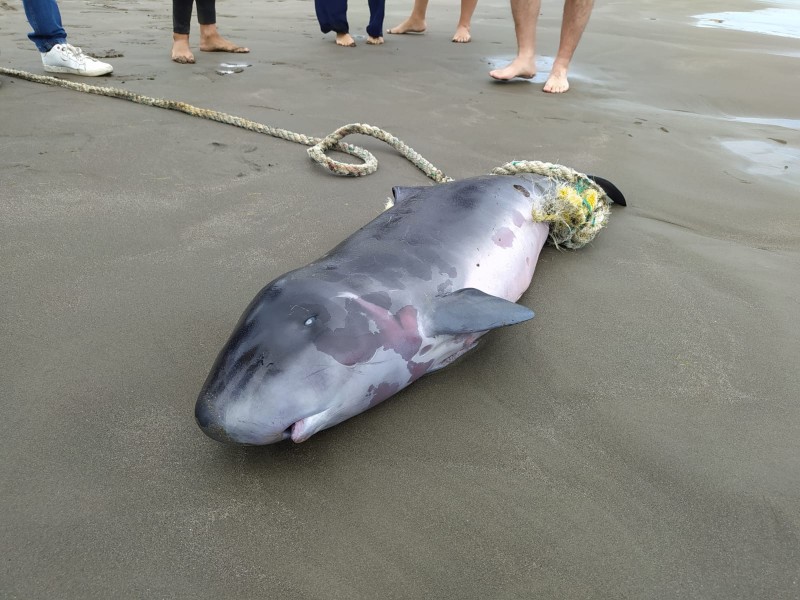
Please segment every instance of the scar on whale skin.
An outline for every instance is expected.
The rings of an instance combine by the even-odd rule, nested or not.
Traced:
[[[507,227],[503,227],[498,229],[494,241],[497,246],[504,248],[510,248],[513,244],[516,237],[514,233]]]

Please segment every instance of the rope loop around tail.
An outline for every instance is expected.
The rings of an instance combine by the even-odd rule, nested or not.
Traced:
[[[586,175],[562,165],[536,161],[513,161],[492,170],[493,175],[513,175],[525,173],[531,173],[548,177],[555,183],[554,193],[532,209],[533,220],[537,222],[548,222],[550,227],[549,239],[554,246],[575,249],[580,248],[591,242],[600,230],[607,222],[610,215],[609,199],[603,188]]]

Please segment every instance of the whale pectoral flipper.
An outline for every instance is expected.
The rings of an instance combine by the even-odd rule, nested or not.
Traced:
[[[519,323],[533,318],[533,311],[523,306],[499,297],[493,296],[473,288],[464,288],[443,296],[436,297],[432,304],[432,312],[426,328],[430,335],[474,333]]]

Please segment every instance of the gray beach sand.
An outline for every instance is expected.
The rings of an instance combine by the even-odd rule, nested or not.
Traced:
[[[533,82],[495,83],[486,72],[514,55],[513,23],[505,0],[480,0],[469,45],[451,44],[458,3],[431,2],[428,34],[387,37],[383,47],[365,45],[366,3],[351,3],[350,19],[359,47],[345,50],[318,31],[311,2],[219,0],[218,21],[222,33],[252,49],[250,56],[197,53],[197,65],[170,62],[170,2],[61,0],[62,16],[72,42],[91,52],[113,55],[114,75],[100,80],[72,79],[178,100],[320,137],[349,122],[367,122],[390,130],[454,178],[478,175],[514,158],[559,162],[615,181],[630,201],[591,246],[577,252],[545,250],[524,303],[537,311],[534,321],[487,335],[479,349],[444,371],[425,378],[378,407],[298,445],[249,448],[223,446],[205,437],[192,419],[195,398],[219,349],[250,299],[268,281],[323,254],[381,211],[392,185],[425,185],[425,177],[386,146],[365,137],[349,139],[374,151],[380,162],[378,173],[362,179],[336,178],[310,162],[303,146],[176,113],[0,76],[0,598],[315,598],[319,599],[502,598],[790,599],[800,597],[800,108],[798,85],[800,38],[698,26],[694,14],[798,7],[798,2],[599,2],[574,62],[570,91],[561,97],[541,93],[543,74]],[[0,66],[43,73],[19,2],[0,2]],[[538,51],[552,58],[557,46],[562,2],[544,1]],[[254,65],[236,75],[216,75],[219,62],[245,59]],[[411,1],[387,6],[386,28],[406,17]]]

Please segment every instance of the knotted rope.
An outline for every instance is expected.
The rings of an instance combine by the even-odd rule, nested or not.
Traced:
[[[592,241],[601,228],[605,226],[610,215],[609,199],[605,191],[595,182],[586,175],[562,165],[536,161],[514,161],[492,170],[493,175],[512,175],[524,173],[532,173],[545,176],[556,182],[555,195],[545,197],[544,202],[539,206],[534,205],[532,212],[533,220],[537,222],[548,222],[550,226],[549,240],[557,247],[562,246],[573,249],[580,248]]]
[[[369,175],[377,170],[378,161],[367,149],[341,142],[344,137],[356,133],[373,137],[390,145],[429,178],[438,183],[454,180],[395,136],[377,127],[366,124],[356,123],[342,126],[324,138],[313,137],[283,129],[273,127],[222,112],[201,108],[179,101],[148,97],[123,89],[74,82],[59,78],[34,74],[24,71],[0,67],[0,74],[81,92],[125,100],[139,104],[180,112],[308,146],[307,153],[313,160],[334,174],[357,177]],[[610,212],[608,205],[610,201],[602,188],[585,175],[565,166],[537,161],[514,161],[492,170],[494,175],[512,175],[528,173],[546,176],[557,183],[553,197],[547,197],[540,207],[533,206],[533,221],[550,223],[550,239],[554,245],[576,249],[590,242],[607,221]],[[363,160],[362,164],[345,163],[326,156],[328,150],[336,150]]]

